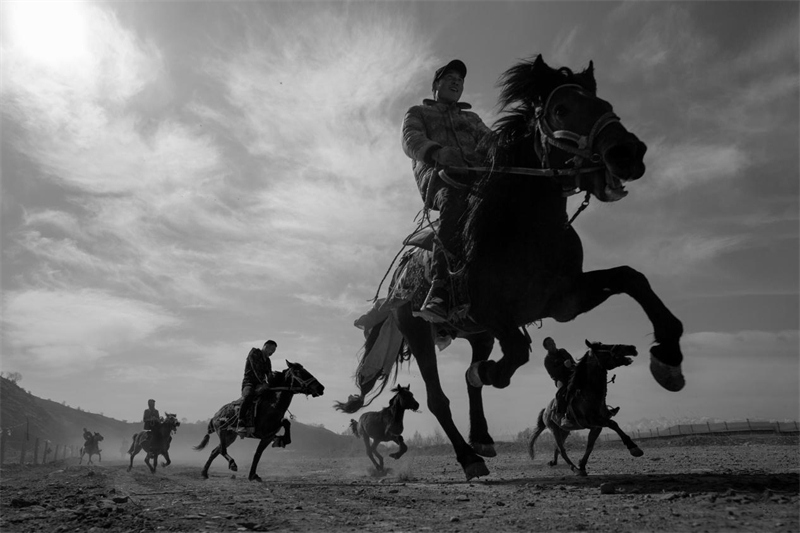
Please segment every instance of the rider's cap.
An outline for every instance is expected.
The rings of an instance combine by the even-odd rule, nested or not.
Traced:
[[[438,69],[435,74],[432,85],[435,85],[439,80],[446,72],[450,70],[454,70],[460,74],[461,74],[462,78],[466,78],[467,70],[466,66],[461,60],[455,59],[444,66]]]
[[[154,399],[150,399],[149,398],[148,403],[155,403],[155,400]]]

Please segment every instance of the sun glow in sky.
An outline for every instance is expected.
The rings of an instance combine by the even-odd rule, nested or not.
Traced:
[[[85,59],[89,53],[89,35],[87,31],[85,4],[71,1],[32,1],[8,2],[6,6],[8,27],[10,46],[18,49],[33,61],[53,67],[58,66],[69,69],[75,62]]]

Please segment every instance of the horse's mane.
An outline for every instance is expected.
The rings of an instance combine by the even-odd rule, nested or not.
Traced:
[[[591,350],[588,350],[577,362],[575,369],[570,377],[567,386],[567,397],[571,396],[574,391],[581,389],[588,379],[588,369],[589,367],[588,363],[591,354]]]
[[[533,132],[531,125],[537,107],[542,106],[551,92],[558,87],[567,84],[576,84],[593,94],[597,94],[592,62],[585,71],[577,73],[566,67],[556,69],[549,67],[538,54],[534,59],[521,61],[503,73],[497,84],[501,91],[498,101],[500,112],[505,114],[494,123],[492,134],[485,137],[478,149],[484,156],[489,167],[513,166],[524,141],[528,140]],[[520,182],[506,175],[499,180],[497,173],[487,172],[477,182],[464,217],[464,240],[467,262],[476,255],[476,245],[484,240],[485,234],[504,212],[508,212],[508,202],[526,195],[510,193],[509,188]],[[527,158],[534,157],[532,151],[528,149]],[[533,184],[533,179],[526,182]]]

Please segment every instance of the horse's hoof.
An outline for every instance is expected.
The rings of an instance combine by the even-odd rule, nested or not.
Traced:
[[[479,455],[483,457],[496,457],[497,453],[493,444],[473,443],[471,442],[470,444],[474,451]]]
[[[645,454],[643,452],[639,447],[634,447],[629,450],[631,455],[635,457],[639,457]]]
[[[262,479],[257,475],[255,475],[249,478],[250,481],[262,482]]]
[[[481,380],[479,374],[479,367],[480,363],[478,362],[470,365],[466,372],[466,380],[469,385],[476,388],[480,388],[484,385]]]
[[[231,471],[236,472],[238,471],[238,466],[235,464],[231,465],[230,464],[229,468]]]
[[[489,475],[489,470],[484,461],[479,461],[470,464],[465,467],[464,468],[465,475],[467,482],[474,478]]]
[[[587,470],[580,470],[580,469],[576,471],[577,475],[581,477],[585,477],[588,475],[586,471]]]
[[[546,464],[551,467],[556,466],[557,463],[553,461],[550,461]]]
[[[676,366],[671,366],[664,363],[651,354],[650,363],[650,369],[651,373],[655,379],[661,386],[667,390],[675,392],[680,391],[685,385],[685,381],[680,364]]]

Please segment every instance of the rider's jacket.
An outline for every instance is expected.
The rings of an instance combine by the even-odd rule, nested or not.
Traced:
[[[422,104],[411,107],[405,114],[402,127],[402,144],[404,152],[412,159],[412,166],[420,193],[427,206],[431,207],[434,195],[444,184],[438,179],[429,195],[428,186],[431,178],[437,170],[431,156],[436,149],[444,147],[458,148],[466,164],[473,165],[480,162],[481,157],[477,152],[480,141],[491,131],[476,113],[469,111],[471,105],[463,102],[447,103],[424,99]]]
[[[159,410],[155,409],[146,409],[143,414],[144,430],[151,430],[155,428],[160,418]]]
[[[549,352],[545,357],[544,362],[545,369],[557,385],[560,382],[565,385],[569,380],[575,367],[575,361],[569,352],[564,349],[558,349]],[[565,366],[566,361],[573,362],[571,367]]]
[[[251,348],[246,360],[242,385],[243,389],[247,385],[256,386],[260,384],[267,384],[272,372],[272,367],[270,358],[260,349],[256,348]]]

